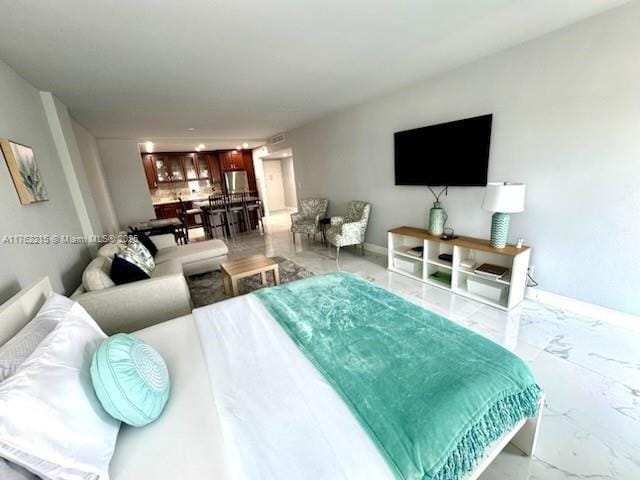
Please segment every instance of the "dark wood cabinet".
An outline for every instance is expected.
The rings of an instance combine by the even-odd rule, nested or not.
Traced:
[[[204,152],[202,153],[152,153],[142,154],[143,165],[148,185],[150,189],[157,188],[158,184],[162,184],[191,181],[204,180],[209,180],[213,183],[221,183],[221,174],[217,152]]]
[[[251,150],[243,150],[243,166],[247,173],[248,181],[250,190],[257,191],[257,187],[255,173],[253,163],[253,156]]]
[[[194,181],[199,179],[199,175],[196,160],[196,155],[192,153],[180,155],[180,159],[183,173],[183,178],[188,181]]]
[[[154,158],[152,154],[143,155],[143,165],[147,182],[149,189],[157,188],[157,181],[156,174],[154,166]]]
[[[220,151],[219,154],[222,171],[240,170],[244,170],[244,166],[243,153],[241,150],[228,150],[226,151]]]

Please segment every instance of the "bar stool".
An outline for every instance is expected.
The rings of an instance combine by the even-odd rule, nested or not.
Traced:
[[[246,223],[247,231],[251,231],[253,229],[251,223],[251,217],[250,213],[255,211],[257,218],[257,225],[262,233],[264,233],[264,228],[262,219],[264,215],[263,205],[261,201],[256,192],[251,192],[244,198],[244,203],[246,214]]]
[[[246,230],[246,212],[244,206],[244,193],[233,193],[227,195],[226,200],[227,217],[230,233],[232,238],[235,238],[236,227],[240,233],[244,227]]]
[[[179,205],[177,213],[179,218],[184,225],[186,232],[186,243],[188,243],[188,233],[189,229],[204,227],[203,220],[202,221],[203,213],[200,208],[187,208],[185,202],[178,196]]]
[[[215,196],[211,195],[208,199],[208,206],[206,209],[206,217],[210,232],[209,234],[214,238],[218,238],[217,233],[217,228],[222,228],[223,237],[226,241],[227,237],[228,221],[225,200],[223,195],[217,195]]]

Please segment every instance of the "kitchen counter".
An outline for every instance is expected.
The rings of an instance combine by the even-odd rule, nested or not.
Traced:
[[[208,195],[201,193],[194,193],[194,194],[183,196],[181,197],[184,202],[207,201],[209,197]],[[171,204],[178,203],[178,199],[170,198],[172,197],[163,198],[152,200],[152,203],[154,206]]]

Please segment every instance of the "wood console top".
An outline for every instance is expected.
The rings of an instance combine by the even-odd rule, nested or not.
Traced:
[[[530,248],[526,245],[519,249],[509,243],[504,249],[498,249],[491,247],[489,240],[463,236],[450,240],[443,240],[436,236],[431,235],[427,230],[411,227],[404,226],[390,229],[389,233],[408,236],[457,246],[510,256],[516,256]]]

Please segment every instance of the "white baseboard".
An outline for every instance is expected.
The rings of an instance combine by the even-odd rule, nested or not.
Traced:
[[[635,331],[640,333],[640,317],[630,314],[612,309],[593,304],[529,286],[526,290],[525,297],[539,302],[543,304],[560,308],[582,315]]]
[[[388,251],[389,250],[385,247],[365,242],[364,246],[365,250],[371,251],[371,252],[383,255],[387,255]]]

